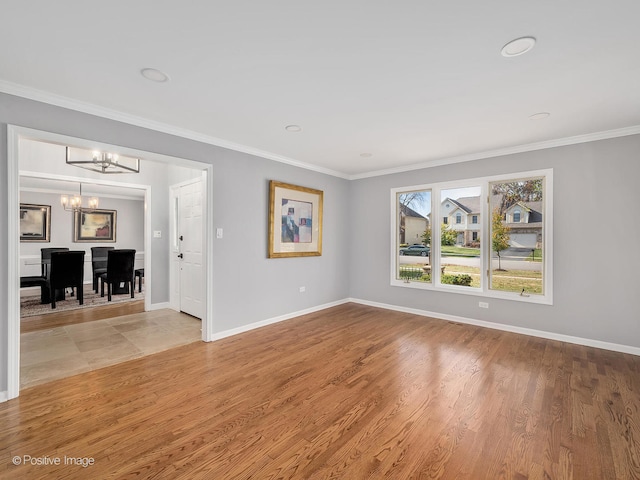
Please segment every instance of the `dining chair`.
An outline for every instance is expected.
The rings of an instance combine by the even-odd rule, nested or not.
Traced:
[[[100,284],[101,296],[104,297],[104,290],[105,282],[107,285],[108,297],[108,301],[112,301],[112,293],[115,287],[124,282],[128,287],[131,294],[131,298],[134,298],[135,285],[134,268],[136,250],[132,249],[115,249],[107,252],[108,257],[107,266],[107,271],[99,276],[100,280]]]
[[[50,292],[48,284],[48,274],[51,258],[51,253],[59,251],[69,251],[69,248],[63,247],[57,248],[41,248],[41,275],[29,276],[24,276],[20,277],[20,288],[33,287],[40,287],[41,295],[41,303],[46,304],[50,302]],[[64,295],[63,291],[58,293],[58,299],[62,299]]]
[[[76,296],[81,306],[83,302],[84,258],[86,251],[61,251],[57,252],[51,252],[51,259],[48,279],[48,283],[50,292],[58,290],[63,290],[67,287],[72,287],[76,289]],[[51,295],[51,308],[56,309],[56,294]]]
[[[69,248],[65,247],[56,247],[54,248],[41,248],[41,269],[43,277],[48,277],[48,273],[50,265],[52,253],[69,251]]]
[[[108,259],[107,252],[114,249],[114,247],[91,247],[91,254],[93,277],[93,289],[96,294],[98,291],[98,279],[100,275],[106,273],[107,267],[107,263]]]

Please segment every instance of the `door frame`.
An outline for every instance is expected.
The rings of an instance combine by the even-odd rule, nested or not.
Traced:
[[[111,144],[58,134],[9,124],[7,128],[7,191],[6,198],[8,227],[7,250],[7,272],[8,276],[6,313],[7,323],[7,356],[6,371],[2,372],[7,380],[7,389],[6,396],[0,393],[0,402],[18,397],[20,389],[20,314],[19,263],[19,160],[20,156],[19,142],[21,138],[91,149],[115,149],[128,156],[141,157],[147,160],[202,170],[204,199],[203,225],[204,239],[204,256],[203,263],[205,267],[204,291],[208,292],[213,284],[213,207],[213,198],[212,165],[204,163]],[[144,226],[145,230],[145,271],[150,273],[152,268],[151,253],[151,203],[149,199],[150,187],[144,186],[149,189],[145,194]],[[213,302],[206,294],[203,299],[205,303],[202,324],[202,341],[213,341]],[[167,308],[168,303],[159,304],[158,308]],[[154,309],[150,299],[148,294],[150,310]],[[147,309],[147,299],[144,307]]]

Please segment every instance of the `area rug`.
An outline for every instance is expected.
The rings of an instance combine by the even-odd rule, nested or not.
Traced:
[[[109,303],[106,293],[103,298],[98,291],[97,295],[92,289],[91,285],[86,285],[84,291],[83,305],[79,305],[76,296],[70,296],[67,292],[65,300],[56,301],[56,308],[52,309],[50,303],[45,304],[41,304],[40,294],[21,297],[20,301],[21,307],[20,314],[21,318],[63,311],[75,310],[83,308],[87,308],[128,302],[144,299],[145,290],[143,285],[142,292],[138,292],[137,286],[132,300],[130,293],[116,295],[112,295],[112,301]]]

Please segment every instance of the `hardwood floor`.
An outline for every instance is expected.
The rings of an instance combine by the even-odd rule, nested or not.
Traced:
[[[88,322],[125,315],[144,312],[144,299],[134,301],[96,307],[57,312],[51,312],[41,315],[21,318],[20,327],[21,333],[26,333],[51,328],[75,324]]]
[[[20,397],[0,405],[0,478],[69,478],[346,479],[383,478],[500,479],[640,479],[640,357],[351,304],[347,304],[207,344],[200,342],[22,391]],[[65,457],[94,459],[90,466],[64,465]],[[27,454],[43,463],[60,459],[61,465],[31,465]]]

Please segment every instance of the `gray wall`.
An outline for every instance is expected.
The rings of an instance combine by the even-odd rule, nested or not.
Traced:
[[[636,241],[640,236],[640,224],[636,210],[640,204],[640,135],[524,153],[353,181],[350,192],[351,231],[366,239],[350,250],[351,296],[359,299],[578,337],[640,348],[640,307],[636,300],[638,293],[637,275],[640,270],[640,256]],[[390,286],[390,188],[531,170],[554,168],[554,305],[550,306],[489,298],[490,309],[479,309],[479,297]]]
[[[224,228],[224,239],[215,240],[213,251],[214,281],[208,294],[213,301],[214,332],[219,332],[349,297],[348,252],[348,201],[349,181],[183,138],[5,94],[0,94],[0,194],[6,199],[7,179],[7,123],[15,125],[197,161],[213,165],[213,227]],[[323,190],[325,195],[323,253],[322,257],[267,259],[268,207],[268,183],[272,179]],[[168,231],[168,195],[153,197],[151,228]],[[0,235],[0,305],[7,305],[7,243],[6,228]],[[0,326],[0,363],[6,363],[7,322],[6,311],[2,308]],[[154,259],[168,258],[168,242],[163,237],[162,242],[152,241],[152,254]],[[3,367],[0,374],[0,391],[7,389],[7,380]],[[7,219],[6,207],[0,210],[0,223],[6,225]],[[169,277],[168,265],[165,271],[156,271],[155,275]],[[306,293],[299,293],[298,286],[306,286]]]

